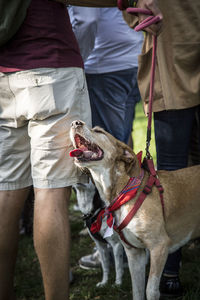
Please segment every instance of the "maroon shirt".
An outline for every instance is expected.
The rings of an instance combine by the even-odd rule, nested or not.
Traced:
[[[25,70],[44,67],[52,68],[67,67],[79,67],[83,68],[83,62],[80,54],[78,45],[74,35],[72,29],[67,10],[64,5],[54,1],[44,0],[32,0],[27,12],[26,18],[18,31],[12,39],[5,45],[0,48],[0,71],[5,72],[17,70]]]

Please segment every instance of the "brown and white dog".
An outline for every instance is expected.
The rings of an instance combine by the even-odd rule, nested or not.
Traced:
[[[146,256],[145,249],[149,249],[150,259],[150,268],[146,290],[146,296],[147,300],[156,300],[160,298],[159,287],[160,278],[168,255],[185,244],[190,240],[200,236],[200,202],[199,195],[200,173],[200,165],[188,168],[182,169],[175,171],[158,171],[157,174],[164,189],[164,199],[165,219],[164,217],[158,189],[154,186],[151,193],[147,195],[145,200],[136,214],[127,226],[123,229],[123,233],[126,239],[134,248],[122,241],[128,258],[128,262],[132,280],[133,300],[143,300],[145,297],[145,272]],[[75,158],[74,162],[79,168],[89,170],[101,197],[107,205],[116,197],[127,183],[130,177],[139,175],[141,170],[138,160],[132,150],[126,145],[113,137],[102,129],[97,127],[90,129],[81,121],[77,120],[72,123],[70,134],[75,151],[73,155]],[[115,212],[115,222],[120,225],[134,204],[140,192],[144,187],[149,177],[149,173],[144,169],[144,178],[135,198],[124,205],[120,209]]]

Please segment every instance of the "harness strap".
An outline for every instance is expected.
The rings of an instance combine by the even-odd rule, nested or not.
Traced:
[[[106,207],[99,213],[97,218],[95,222],[91,225],[91,231],[94,233],[100,230],[101,228],[102,221],[104,217],[107,217],[107,223],[109,227],[112,227],[113,223],[113,216],[112,212],[116,211],[117,210],[123,205],[129,201],[134,198],[141,183],[143,179],[144,174],[144,170],[142,168],[140,174],[138,177],[132,177],[130,178],[128,183],[127,184],[120,193],[111,203],[108,207]]]
[[[117,227],[117,231],[120,231],[124,229],[132,219],[137,212],[139,208],[140,208],[146,197],[151,191],[152,189],[152,187],[155,181],[155,179],[151,174],[143,190],[140,194],[134,205],[120,225]]]
[[[140,207],[144,201],[147,195],[151,192],[153,183],[152,185],[153,180],[151,179],[154,177],[150,176],[148,181],[140,195],[137,200],[135,204],[132,208],[128,214],[122,222],[118,227],[115,224],[114,229],[120,236],[121,240],[122,240],[128,245],[133,248],[137,248],[134,245],[130,244],[126,238],[125,237],[122,231],[129,223],[137,212]]]
[[[161,203],[163,212],[164,220],[165,218],[164,204],[164,200],[163,196],[164,190],[157,175],[157,173],[154,166],[153,160],[154,159],[144,158],[143,163],[143,167],[147,169],[148,173],[149,171],[151,175],[155,177],[155,181],[154,183],[158,190],[159,190]]]
[[[119,234],[121,239],[127,244],[132,247],[134,248],[136,247],[132,245],[126,240],[124,235],[122,231],[129,223],[137,212],[138,210],[141,206],[145,199],[148,194],[150,194],[154,185],[156,186],[159,192],[160,196],[161,203],[163,215],[164,219],[165,219],[164,203],[163,194],[164,190],[157,176],[152,159],[146,159],[145,157],[143,164],[148,171],[149,171],[150,175],[146,184],[144,188],[140,194],[134,205],[120,225],[117,228],[116,224],[113,229]]]
[[[123,241],[132,248],[137,248],[135,246],[128,242],[128,241],[125,237],[122,231],[119,231],[117,227],[115,226],[113,227],[115,231],[119,234],[121,240]]]

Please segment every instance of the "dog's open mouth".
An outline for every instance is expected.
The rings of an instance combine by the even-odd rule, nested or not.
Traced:
[[[103,157],[103,151],[100,147],[93,143],[85,139],[81,136],[77,134],[76,134],[74,138],[76,146],[76,149],[73,150],[69,153],[71,157],[75,157],[76,158],[80,161],[92,161],[101,160]]]

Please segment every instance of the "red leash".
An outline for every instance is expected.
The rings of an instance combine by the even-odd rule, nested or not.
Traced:
[[[143,162],[143,166],[150,174],[147,182],[137,201],[137,205],[133,207],[129,213],[120,225],[115,230],[119,233],[121,238],[125,241],[122,231],[127,225],[131,220],[143,202],[146,197],[151,191],[154,185],[156,186],[159,192],[162,208],[164,218],[165,218],[163,194],[164,190],[157,176],[152,158],[149,151],[151,136],[152,115],[152,111],[154,92],[155,71],[156,63],[157,36],[153,36],[153,46],[152,59],[150,81],[149,103],[148,120],[147,130],[146,147],[146,156]],[[135,27],[135,31],[140,31],[151,25],[160,22],[160,16],[153,16],[153,14],[150,10],[137,8],[127,7],[127,0],[126,2],[126,6],[124,0],[118,0],[118,9],[122,10],[126,9],[126,13],[135,14],[142,13],[140,14],[150,15],[138,25]]]
[[[151,138],[151,134],[152,114],[152,108],[154,92],[155,69],[156,63],[156,56],[157,40],[157,36],[153,36],[153,47],[152,60],[151,71],[150,82],[149,103],[148,121],[147,130],[146,151],[146,156],[149,160],[151,157],[149,150]],[[135,14],[142,13],[140,14],[150,15],[138,25],[135,27],[135,31],[140,31],[151,25],[159,22],[161,17],[157,16],[153,16],[151,11],[146,9],[134,8],[130,7],[126,9],[126,12],[130,14]],[[121,0],[119,0],[120,5],[119,9],[121,9]]]
[[[152,62],[151,67],[150,82],[149,101],[148,122],[147,129],[146,150],[146,156],[143,162],[143,167],[148,170],[150,174],[150,178],[155,178],[150,180],[151,184],[151,188],[152,188],[154,184],[155,184],[159,191],[162,206],[163,214],[164,216],[164,210],[163,189],[157,176],[152,158],[149,151],[150,144],[151,138],[152,113],[153,100],[154,94],[155,70],[156,64],[156,58],[157,40],[157,36],[153,36],[153,41]],[[145,19],[139,25],[135,27],[135,31],[139,31],[142,30],[151,25],[159,22],[161,17],[157,16],[153,16],[151,11],[146,9],[134,8],[126,8],[126,11],[131,14],[135,14],[140,13],[150,16]],[[118,0],[120,4],[122,0]]]
[[[164,205],[163,194],[164,190],[157,176],[152,158],[149,151],[151,136],[152,112],[152,108],[154,92],[155,71],[156,61],[157,36],[153,36],[153,47],[152,60],[150,82],[149,107],[148,118],[147,132],[146,147],[146,156],[143,161],[142,167],[147,170],[150,174],[146,184],[132,208],[119,226],[114,225],[113,227],[115,231],[119,234],[121,239],[127,244],[132,247],[135,247],[127,241],[122,231],[129,223],[140,208],[146,197],[151,192],[154,185],[156,186],[159,192],[162,207],[163,215],[165,218]],[[152,12],[148,10],[144,9],[136,8],[127,8],[127,0],[118,0],[118,8],[121,10],[125,10],[129,13],[134,14],[140,13],[145,14],[150,16],[140,23],[135,29],[137,31],[143,30],[145,28],[160,21],[160,17],[156,16],[152,16]],[[102,218],[106,216],[108,217],[107,222],[110,228],[112,221],[113,223],[112,212],[119,208],[123,203],[120,202],[116,204],[114,200],[114,203],[106,209],[98,216],[98,220],[93,224],[92,229],[95,232],[100,230],[101,226]],[[113,205],[115,205],[115,210]]]

